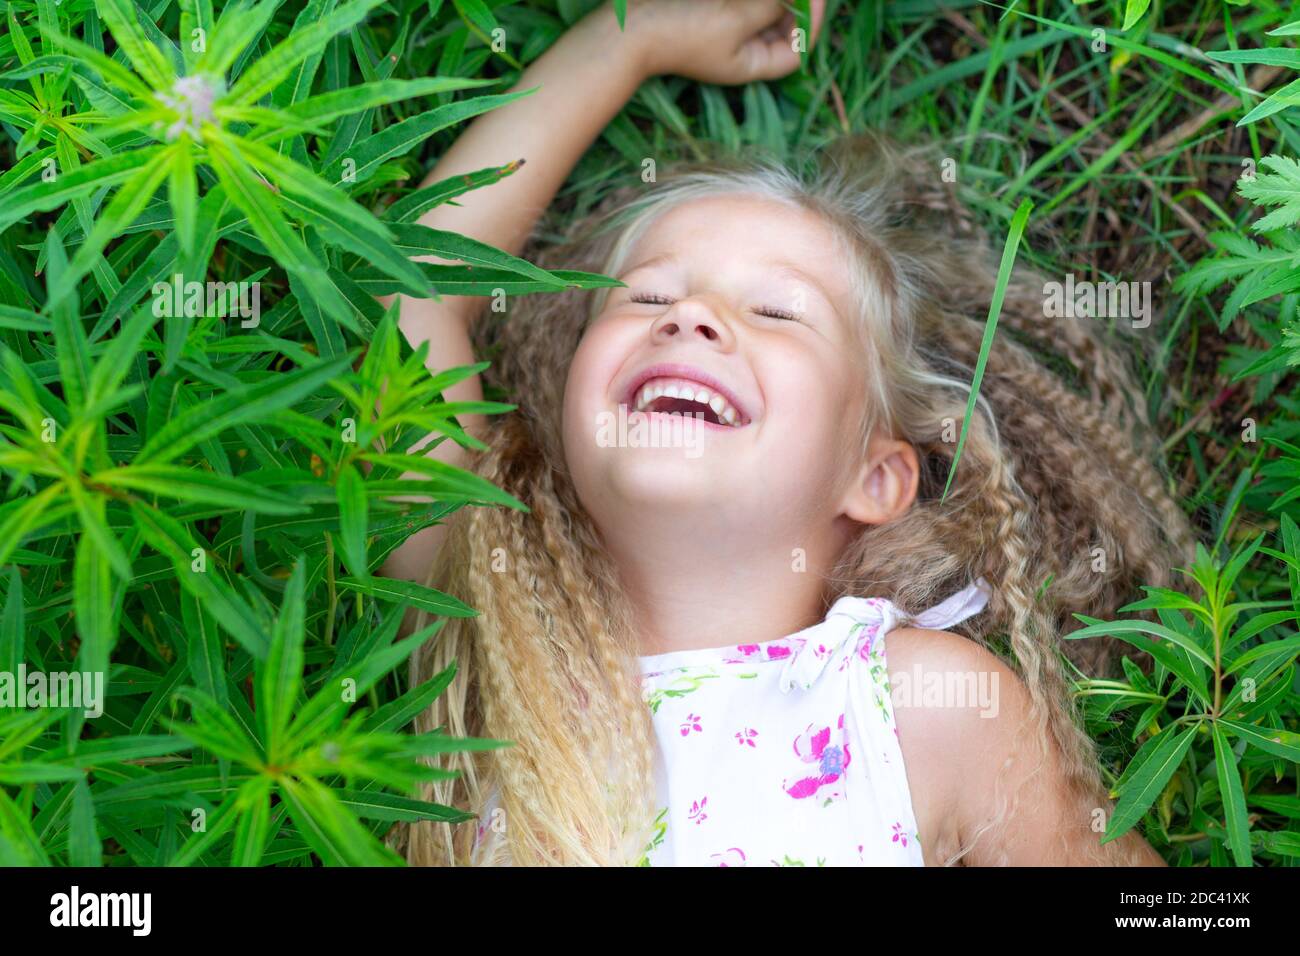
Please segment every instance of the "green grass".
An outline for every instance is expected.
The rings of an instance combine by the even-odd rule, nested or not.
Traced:
[[[411,689],[400,664],[431,632],[395,640],[404,607],[470,613],[447,595],[370,575],[406,535],[470,501],[511,506],[497,491],[450,470],[426,476],[438,504],[403,511],[380,492],[401,465],[367,450],[379,438],[392,456],[432,429],[458,439],[453,410],[430,400],[466,369],[430,380],[371,296],[431,279],[443,292],[479,290],[484,270],[410,269],[411,250],[484,256],[494,285],[540,291],[602,283],[598,277],[540,272],[525,262],[401,224],[467,186],[447,184],[416,196],[415,185],[463,126],[590,5],[582,2],[444,3],[435,0],[241,7],[154,0],[140,19],[126,0],[0,2],[8,27],[0,43],[0,464],[7,479],[0,515],[0,671],[112,667],[105,715],[90,722],[74,710],[0,710],[0,863],[395,863],[380,839],[395,821],[465,816],[412,798],[422,755],[495,744],[401,733],[452,676]],[[1120,633],[1147,651],[1152,626],[1168,639],[1154,674],[1079,685],[1120,802],[1110,833],[1135,825],[1176,865],[1295,865],[1300,858],[1295,616],[1300,610],[1300,536],[1294,525],[1300,458],[1295,220],[1300,178],[1265,158],[1300,154],[1294,104],[1265,115],[1251,89],[1275,89],[1300,75],[1292,34],[1267,35],[1300,14],[1279,4],[990,3],[831,2],[827,25],[801,71],[777,83],[723,89],[667,77],[648,82],[574,170],[556,205],[557,221],[587,210],[642,169],[720,146],[792,154],[864,127],[935,142],[955,161],[961,194],[996,244],[1012,233],[1016,209],[1033,204],[1017,258],[1049,275],[1153,281],[1160,318],[1142,333],[1141,380],[1169,460],[1172,487],[1204,534],[1190,603],[1166,593],[1134,594],[1147,625],[1088,622],[1086,633]],[[197,55],[171,41],[207,26],[210,56],[242,76],[229,90],[294,116],[231,112],[207,148],[189,151],[149,139],[146,126],[89,122],[91,109],[161,119],[166,109],[129,98]],[[214,315],[155,317],[146,309],[152,281],[173,274],[262,282],[269,307],[252,331]],[[498,24],[510,39],[500,54],[483,43]],[[378,379],[390,381],[384,415],[374,413]],[[340,183],[345,158],[360,156],[357,178]],[[1251,227],[1262,215],[1281,212],[1268,236]],[[355,680],[355,698],[339,699],[336,681]],[[1243,419],[1254,420],[1258,441],[1243,441]],[[280,188],[272,199],[248,164]],[[470,187],[511,172],[486,169]]]

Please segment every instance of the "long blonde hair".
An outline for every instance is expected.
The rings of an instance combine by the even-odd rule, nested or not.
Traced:
[[[883,527],[864,527],[825,584],[826,606],[845,593],[885,596],[914,614],[982,576],[993,587],[989,608],[958,630],[1009,655],[1029,689],[1038,741],[1054,741],[1081,814],[1106,804],[1093,745],[1074,713],[1060,637],[1076,611],[1104,617],[1132,598],[1138,584],[1170,585],[1169,572],[1194,547],[1190,525],[1161,482],[1143,401],[1120,351],[1109,347],[1096,319],[1044,320],[1043,279],[1021,268],[1013,275],[955,479],[943,498],[996,277],[995,253],[939,175],[930,152],[860,133],[795,163],[726,157],[681,164],[655,184],[624,187],[575,224],[562,244],[533,243],[530,256],[544,266],[616,275],[635,239],[665,210],[699,197],[742,192],[818,212],[833,228],[850,265],[858,304],[864,388],[871,389],[861,438],[880,428],[913,444],[923,464],[918,500],[905,516]],[[474,469],[527,503],[530,513],[474,506],[456,513],[429,580],[480,610],[477,619],[451,620],[413,663],[413,680],[424,681],[456,660],[459,673],[450,688],[417,723],[418,729],[514,741],[509,748],[449,757],[457,778],[432,783],[428,798],[477,813],[495,792],[507,826],[480,862],[605,865],[635,862],[646,842],[653,795],[654,736],[648,709],[640,697],[633,627],[599,534],[577,499],[560,444],[560,416],[568,363],[606,293],[574,290],[519,299],[505,318],[479,322],[479,354],[494,358],[490,377],[519,409],[493,420]],[[406,855],[414,865],[466,864],[475,826],[420,823],[406,833]],[[1092,675],[1105,672],[1115,650],[1106,641],[1064,642],[1068,658]]]

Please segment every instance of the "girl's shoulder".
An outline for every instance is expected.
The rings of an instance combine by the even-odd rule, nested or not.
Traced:
[[[965,747],[978,742],[985,745],[1015,732],[1018,720],[1027,714],[1029,693],[1020,677],[1003,660],[976,641],[951,632],[915,626],[900,626],[888,632],[886,660],[892,701],[901,732],[905,723],[917,729],[931,744],[946,747]]]
[[[973,640],[951,632],[915,626],[900,626],[887,634],[886,662],[898,738],[914,799],[914,808],[920,832],[933,834],[930,845],[936,849],[936,860],[926,859],[931,866],[944,857],[944,847],[957,847],[960,836],[985,809],[977,798],[991,786],[993,773],[1027,727],[1029,695],[1019,676],[995,654]]]

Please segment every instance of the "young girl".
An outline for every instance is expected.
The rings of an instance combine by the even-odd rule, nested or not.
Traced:
[[[1162,488],[1138,393],[1089,320],[1045,320],[1041,278],[1016,274],[953,483],[944,496],[993,287],[996,257],[944,190],[937,159],[866,136],[845,137],[805,164],[731,160],[686,164],[644,183],[639,168],[559,246],[524,245],[575,162],[646,77],[668,72],[723,85],[777,78],[797,68],[791,19],[778,2],[632,2],[621,32],[608,5],[579,22],[524,74],[518,88],[540,90],[474,122],[428,176],[431,181],[524,157],[517,173],[421,220],[558,267],[616,276],[623,287],[525,297],[482,319],[482,299],[402,300],[399,323],[412,345],[429,339],[431,369],[472,363],[471,334],[518,411],[463,423],[488,446],[481,454],[444,441],[429,453],[478,472],[528,504],[529,512],[473,506],[406,542],[385,571],[438,585],[481,611],[475,619],[449,621],[414,667],[420,681],[456,661],[459,674],[420,727],[514,742],[509,747],[453,757],[458,776],[431,787],[430,798],[479,813],[478,825],[413,825],[406,852],[413,864],[872,865],[1162,864],[1137,833],[1100,844],[1111,807],[1091,744],[1071,710],[1062,644],[1080,666],[1099,673],[1110,659],[1107,644],[1060,641],[1075,612],[1107,616],[1144,584],[1163,584],[1192,542],[1184,517]],[[1070,376],[1049,373],[1036,340],[1053,348]],[[482,397],[473,379],[447,392],[450,400]]]

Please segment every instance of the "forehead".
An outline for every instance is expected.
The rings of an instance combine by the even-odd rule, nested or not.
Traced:
[[[772,272],[775,265],[788,264],[822,287],[835,306],[845,314],[850,296],[850,272],[836,233],[827,221],[810,210],[770,198],[746,194],[691,199],[666,211],[648,225],[629,250],[623,272],[653,266],[670,256],[691,269],[710,274],[739,269]]]

